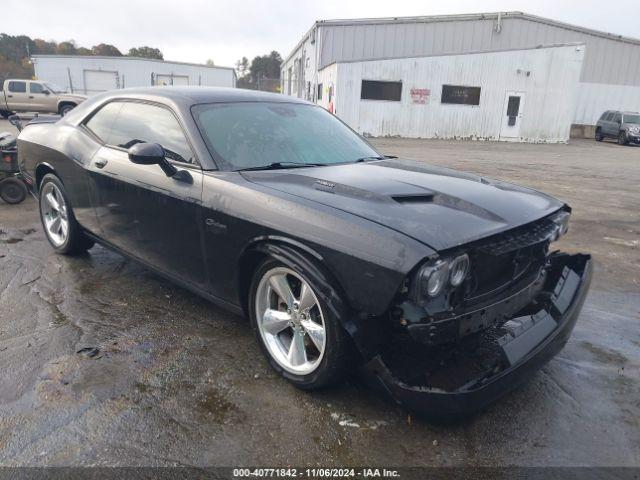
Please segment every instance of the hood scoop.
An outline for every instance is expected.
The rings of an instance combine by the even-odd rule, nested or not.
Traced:
[[[433,203],[434,198],[436,194],[430,193],[426,194],[404,195],[392,195],[391,198],[396,202],[402,204],[424,204]]]

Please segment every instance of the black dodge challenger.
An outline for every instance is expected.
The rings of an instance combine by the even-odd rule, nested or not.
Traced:
[[[42,119],[25,126],[18,139],[19,161],[24,177],[38,199],[44,232],[55,251],[64,255],[85,252],[97,242],[138,262],[224,307],[250,317],[258,342],[273,368],[299,388],[314,389],[333,383],[358,366],[369,380],[406,407],[433,416],[457,415],[478,410],[534,373],[564,346],[577,320],[589,286],[592,267],[589,255],[553,252],[550,245],[567,231],[571,208],[556,199],[533,190],[482,177],[381,155],[366,141],[321,107],[285,96],[232,89],[161,87],[112,91],[89,99],[62,119]]]

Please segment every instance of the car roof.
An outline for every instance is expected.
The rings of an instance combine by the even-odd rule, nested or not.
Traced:
[[[156,86],[150,87],[120,89],[109,92],[106,96],[111,97],[143,98],[148,99],[152,97],[159,99],[166,99],[187,106],[206,103],[249,102],[279,102],[308,104],[309,102],[293,97],[281,94],[234,88],[191,86]]]

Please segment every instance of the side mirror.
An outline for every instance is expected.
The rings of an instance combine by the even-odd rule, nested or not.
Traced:
[[[41,92],[45,95],[50,95],[51,92],[48,90],[45,89]]]
[[[165,157],[166,155],[164,148],[160,145],[156,143],[138,143],[129,148],[128,152],[129,160],[133,163],[141,165],[152,165],[157,164],[169,178],[175,176],[178,171],[174,166],[167,161]]]

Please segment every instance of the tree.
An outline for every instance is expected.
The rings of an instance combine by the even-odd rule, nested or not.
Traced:
[[[249,68],[249,62],[247,58],[243,56],[242,59],[237,61],[236,64],[236,70],[238,77],[239,78],[243,78],[248,74]]]
[[[216,66],[215,65],[214,60],[210,58],[208,60],[207,58],[206,65],[210,67]]]
[[[33,42],[34,46],[31,52],[33,54],[55,54],[57,45],[56,42],[50,41],[46,41],[42,39],[34,39]]]
[[[157,48],[146,46],[139,47],[135,47],[130,49],[127,56],[136,57],[163,60],[163,55],[161,51]]]
[[[55,53],[59,55],[75,55],[77,51],[76,43],[72,40],[68,40],[70,41],[65,41],[58,44],[55,49]]]
[[[34,48],[34,43],[32,39],[26,36],[13,36],[5,34],[0,34],[0,54],[2,54],[6,60],[11,62],[20,63],[23,58],[28,57]]]
[[[250,75],[251,81],[256,82],[260,79],[268,78],[269,79],[280,79],[280,68],[282,61],[280,54],[273,50],[269,55],[257,56],[252,60],[250,68]]]
[[[100,56],[122,56],[122,54],[115,46],[108,44],[102,43],[98,45],[93,46],[91,50],[93,55]]]

